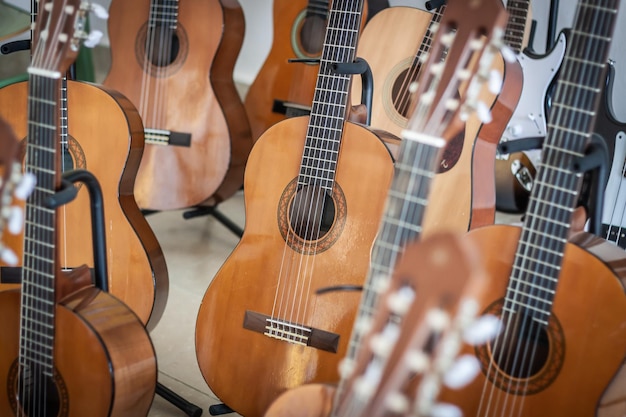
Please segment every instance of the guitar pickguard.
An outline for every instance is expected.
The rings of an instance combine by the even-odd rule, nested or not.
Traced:
[[[625,237],[624,228],[626,225],[626,179],[624,176],[624,172],[626,157],[626,132],[620,131],[615,138],[615,152],[613,157],[613,161],[609,177],[606,187],[603,210],[602,220],[604,237],[608,240],[616,243],[623,247],[625,243]]]
[[[545,137],[547,132],[546,119],[546,98],[548,90],[559,69],[565,53],[566,45],[566,39],[565,34],[561,32],[554,47],[546,56],[533,56],[525,52],[518,55],[518,60],[522,68],[524,84],[520,98],[516,108],[502,137],[502,141],[514,140],[529,137]],[[527,152],[531,157],[531,161],[536,165],[539,161],[540,150],[535,150]]]

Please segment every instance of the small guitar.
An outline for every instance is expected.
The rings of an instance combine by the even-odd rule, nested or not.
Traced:
[[[341,364],[342,379],[337,390],[328,385],[307,385],[288,391],[277,399],[267,411],[266,417],[308,416],[359,417],[406,416],[430,416],[455,406],[437,402],[439,388],[443,385],[459,388],[475,377],[481,366],[473,356],[457,357],[463,344],[484,344],[497,334],[497,321],[491,317],[477,318],[477,301],[480,297],[484,276],[473,248],[462,243],[459,238],[449,234],[438,234],[407,246],[386,288],[381,294],[381,301],[373,315],[355,323],[365,331],[358,355],[353,359],[346,358]]]
[[[500,316],[504,331],[487,346],[470,351],[482,362],[482,373],[461,392],[443,392],[442,399],[459,404],[465,415],[478,417],[512,415],[519,416],[598,416],[598,406],[616,404],[615,390],[623,392],[623,386],[613,387],[614,375],[623,367],[626,354],[626,328],[623,323],[626,312],[624,251],[597,237],[584,233],[577,234],[567,242],[583,176],[574,169],[574,162],[585,154],[599,101],[619,0],[579,0],[571,38],[554,92],[548,123],[548,134],[542,149],[542,157],[522,228],[501,225],[484,227],[469,232],[465,237],[479,249],[488,273],[487,296],[481,303],[481,312]]]
[[[212,0],[199,2],[191,0],[148,0],[134,1],[116,0],[111,3],[108,29],[111,45],[111,69],[103,84],[124,94],[138,109],[143,121],[145,134],[145,149],[138,172],[134,191],[137,202],[142,209],[165,210],[195,206],[210,198],[218,190],[230,168],[234,147],[243,144],[249,150],[253,141],[240,138],[231,143],[230,133],[248,122],[245,118],[234,121],[224,115],[227,110],[244,106],[238,96],[230,94],[218,98],[221,85],[229,82],[233,88],[232,73],[226,77],[224,70],[233,67],[239,50],[233,43],[220,54],[221,61],[215,61],[222,37],[230,30],[243,30],[243,25],[225,27],[224,13],[238,3],[234,0]],[[231,128],[228,123],[238,124]],[[238,166],[242,162],[238,155]]]
[[[87,268],[76,269],[69,276],[60,272],[57,256],[57,211],[48,207],[48,201],[60,185],[58,161],[59,135],[59,81],[78,52],[80,41],[88,35],[83,32],[90,4],[76,0],[49,1],[39,0],[40,9],[34,31],[32,63],[29,67],[29,127],[26,148],[25,171],[36,178],[36,187],[26,203],[24,253],[21,290],[0,291],[0,313],[4,323],[0,331],[0,392],[0,414],[4,416],[35,416],[102,417],[146,415],[154,394],[156,383],[156,362],[152,345],[144,326],[130,309],[114,297],[83,282],[91,282]]]
[[[276,0],[273,4],[273,42],[269,53],[248,91],[244,103],[255,141],[272,125],[289,117],[308,115],[311,109],[318,69],[318,64],[314,62],[289,62],[290,59],[311,60],[319,59],[322,51],[330,4],[330,0]],[[363,13],[363,25],[365,24],[366,8]]]
[[[59,110],[60,170],[86,169],[97,178],[102,190],[106,230],[108,282],[110,292],[131,308],[150,330],[158,323],[164,311],[169,291],[168,273],[163,252],[150,226],[139,209],[133,193],[134,184],[144,148],[143,125],[137,110],[128,99],[115,91],[91,84],[64,79],[59,82],[60,95]],[[72,269],[83,264],[94,267],[91,227],[90,202],[86,187],[79,187],[76,199],[59,209],[59,260],[63,269]],[[19,82],[0,89],[0,114],[12,127],[19,138],[26,138],[28,130],[28,82]],[[19,269],[2,267],[2,288],[10,282],[19,282]],[[7,239],[9,246],[17,248],[18,259],[22,258],[24,235],[20,233]],[[32,1],[33,19],[37,16],[37,2]]]

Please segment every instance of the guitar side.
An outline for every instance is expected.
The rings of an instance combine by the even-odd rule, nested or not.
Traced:
[[[137,111],[127,99],[118,93],[82,82],[68,81],[68,112],[69,148],[74,167],[86,169],[96,176],[102,189],[107,249],[107,261],[110,291],[130,307],[150,329],[158,323],[164,311],[169,289],[168,274],[163,253],[155,235],[139,209],[133,195],[133,187],[143,148],[143,127]],[[89,199],[86,188],[82,185],[75,200],[59,209],[59,249],[61,266],[65,268],[74,268],[83,264],[94,266],[93,256]],[[27,82],[8,85],[0,90],[0,114],[10,122],[19,138],[26,137]],[[16,250],[21,260],[23,246],[23,234],[7,237],[8,245]]]
[[[219,0],[202,2],[183,0],[179,5],[177,37],[179,41],[179,51],[171,64],[160,67],[149,63],[145,51],[145,42],[147,22],[151,1],[147,0],[129,2],[117,0],[112,2],[110,9],[109,32],[111,43],[111,68],[103,84],[124,94],[139,110],[145,129],[162,129],[190,136],[190,142],[186,145],[158,144],[147,140],[135,185],[135,197],[141,209],[165,210],[189,207],[198,204],[210,197],[223,181],[229,166],[231,147],[227,122],[209,79],[211,65],[223,34],[223,13]],[[146,97],[142,105],[142,83]]]
[[[146,330],[136,316],[123,304],[111,295],[90,287],[77,292],[56,307],[55,364],[55,382],[60,394],[60,415],[71,417],[134,417],[147,415],[153,399],[157,377],[157,368],[154,350]],[[0,413],[4,416],[20,416],[15,412],[17,365],[20,329],[20,290],[0,291],[0,309],[3,319],[0,340],[0,388],[4,394],[0,396]]]
[[[476,354],[483,364],[483,372],[467,387],[459,391],[444,391],[442,400],[455,403],[463,409],[464,415],[485,415],[554,416],[558,415],[593,416],[605,390],[612,384],[613,377],[622,364],[626,353],[626,327],[622,324],[626,309],[624,256],[623,251],[598,238],[583,233],[576,236],[566,247],[558,288],[553,307],[553,315],[547,328],[548,346],[545,363],[530,377],[512,378],[499,367],[494,367],[491,349],[469,350],[465,353]],[[488,284],[485,299],[481,301],[481,310],[498,314],[501,299],[505,293],[521,229],[512,226],[496,225],[470,231],[464,238],[480,249],[481,259],[488,272]],[[486,378],[488,368],[494,378]],[[474,400],[482,396],[482,403]],[[510,391],[501,388],[506,385]]]
[[[338,337],[337,351],[333,352],[321,348],[288,343],[242,327],[246,311],[271,315],[275,292],[281,285],[281,259],[297,259],[301,255],[286,244],[281,233],[288,221],[286,214],[292,197],[288,185],[298,176],[299,164],[307,128],[308,117],[299,117],[286,120],[270,128],[255,145],[250,155],[245,175],[244,194],[246,205],[246,225],[242,239],[216,275],[206,292],[199,311],[196,326],[196,350],[199,366],[210,388],[221,400],[241,414],[251,417],[260,416],[281,392],[307,382],[332,382],[338,380],[337,363],[344,355],[360,297],[359,293],[340,291],[317,295],[316,289],[339,285],[361,285],[366,278],[370,252],[384,204],[384,197],[393,174],[392,160],[388,150],[377,136],[357,125],[346,123],[339,156],[336,183],[346,200],[337,199],[335,223],[328,233],[329,239],[320,242],[316,254],[302,255],[303,269],[300,277],[310,282],[303,294],[310,300],[298,316],[303,325],[328,332]]]

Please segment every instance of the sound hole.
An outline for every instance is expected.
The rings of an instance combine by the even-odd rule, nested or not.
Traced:
[[[335,216],[335,205],[332,197],[329,192],[318,186],[304,186],[297,191],[290,206],[289,215],[289,219],[291,227],[298,237],[304,240],[317,240],[323,237],[331,228],[334,222]]]
[[[52,377],[45,376],[41,367],[37,365],[20,367],[19,361],[15,360],[10,367],[7,379],[7,392],[12,410],[16,416],[66,417],[69,415],[69,400],[67,388],[61,375],[55,369]]]
[[[494,360],[500,369],[513,378],[529,378],[537,374],[546,366],[550,353],[550,341],[544,326],[532,320],[529,316],[520,313],[510,317],[503,317],[503,322],[506,327],[500,335],[490,346]]]
[[[417,67],[411,66],[402,71],[395,79],[392,88],[391,94],[393,105],[397,112],[407,119],[413,95],[409,91],[409,87],[412,82],[416,81],[419,73],[420,66],[418,65]]]
[[[149,29],[146,39],[145,49],[148,60],[156,67],[164,67],[173,63],[178,55],[180,48],[180,42],[175,29],[161,25],[158,25],[153,28]]]
[[[300,38],[303,51],[310,56],[318,56],[321,52],[325,34],[326,20],[319,16],[313,15],[305,18],[300,31]]]

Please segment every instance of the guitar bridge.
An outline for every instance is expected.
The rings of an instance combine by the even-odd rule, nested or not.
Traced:
[[[145,137],[145,142],[150,144],[161,145],[181,146],[186,147],[190,147],[191,141],[191,134],[187,133],[177,132],[173,132],[168,130],[156,129],[144,129]]]
[[[337,352],[340,335],[322,330],[305,326],[298,324],[275,318],[259,313],[247,310],[244,316],[243,328],[260,333],[272,338],[303,346],[309,346],[321,350],[333,353]]]

